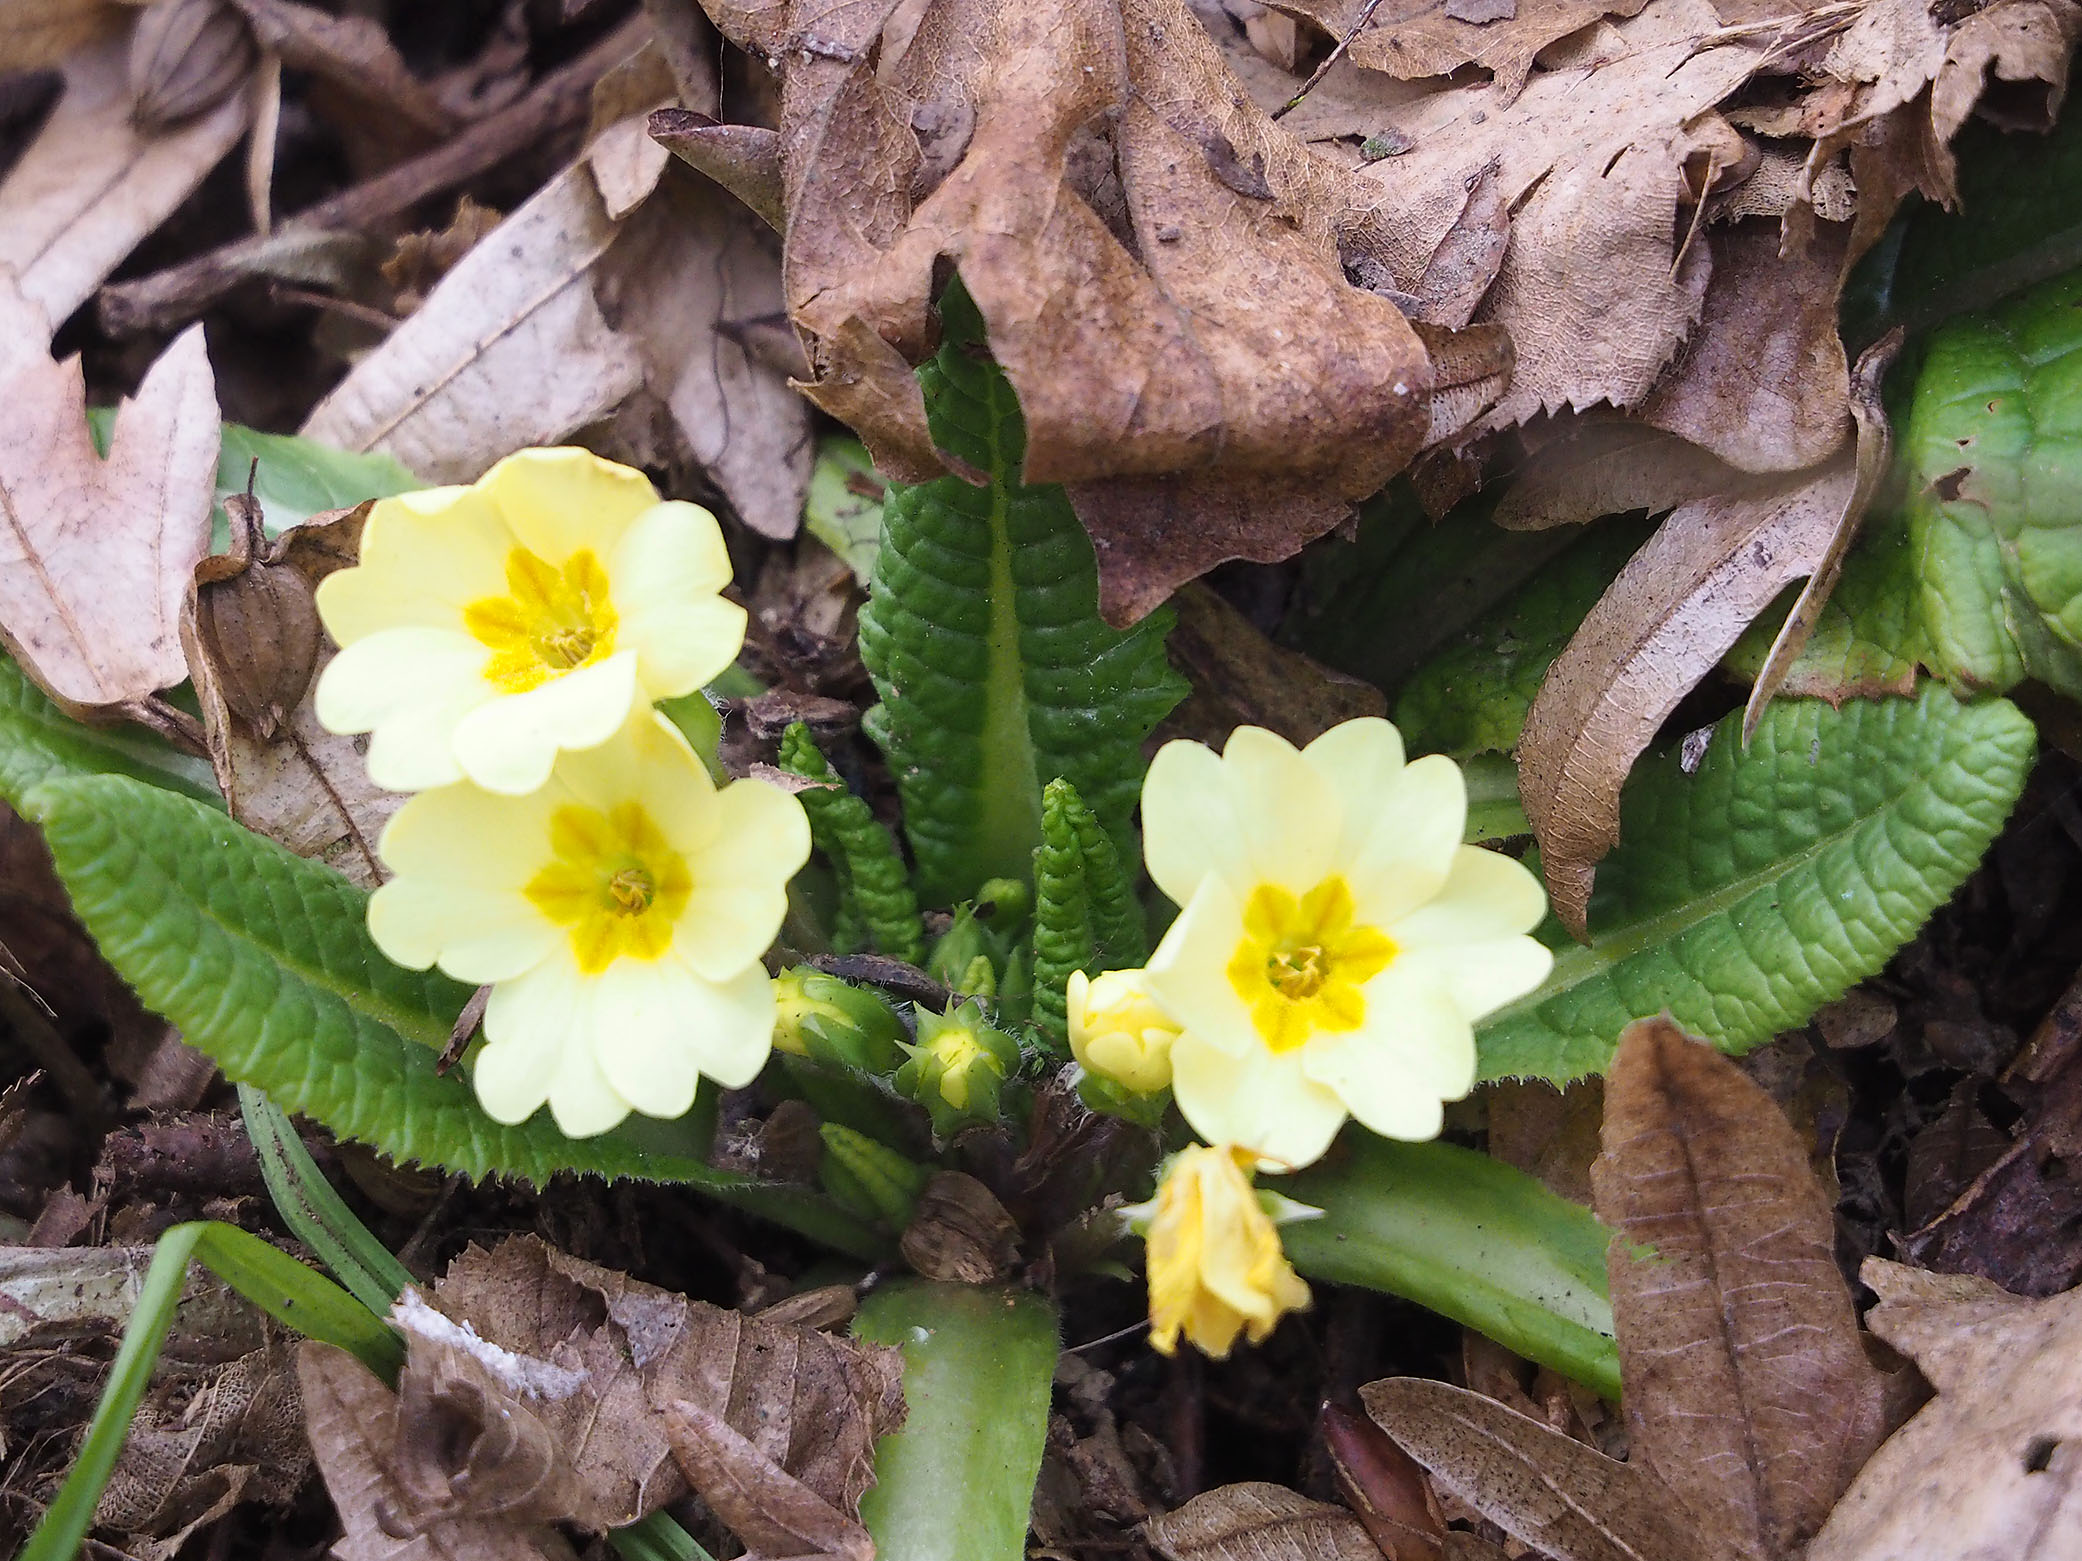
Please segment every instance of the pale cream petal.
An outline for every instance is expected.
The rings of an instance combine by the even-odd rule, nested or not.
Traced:
[[[437,630],[402,627],[363,639],[336,655],[319,677],[313,705],[321,725],[340,733],[371,732],[366,761],[371,780],[387,790],[410,792],[451,784],[462,777],[452,748],[456,726],[493,695],[479,673],[486,652],[460,636]]]
[[[549,1106],[557,1127],[565,1136],[576,1139],[595,1136],[614,1128],[628,1116],[633,1106],[612,1087],[591,1047],[580,1044],[568,1045],[561,1057],[559,1071],[549,1090]]]
[[[1552,970],[1553,953],[1532,937],[1517,935],[1409,950],[1398,957],[1397,964],[1448,993],[1463,1018],[1475,1022],[1536,989]]]
[[[378,500],[363,527],[358,566],[328,575],[315,589],[320,619],[337,644],[347,645],[388,628],[405,625],[462,629],[462,607],[483,597],[507,595],[506,562],[516,542],[489,500],[470,489],[451,486]]]
[[[674,953],[708,981],[727,981],[758,960],[777,935],[787,907],[787,882],[807,861],[811,839],[805,814],[794,797],[756,780],[739,780],[716,795],[714,810],[718,826],[709,843],[689,860],[694,889],[675,933]]]
[[[583,750],[603,744],[625,726],[637,701],[634,653],[620,652],[604,661],[561,676],[527,693],[499,698],[475,709],[455,728],[454,756],[467,777],[487,790],[516,795],[535,791],[546,781],[560,749]]]
[[[720,983],[708,982],[668,958],[647,968],[656,973],[654,990],[663,1021],[646,1029],[633,1018],[597,1031],[597,1050],[610,1081],[639,1110],[654,1116],[678,1117],[691,1106],[696,1075],[707,1076],[725,1088],[742,1088],[758,1075],[770,1052],[775,1013],[772,981],[757,964]],[[622,960],[608,975],[634,962]],[[639,1017],[642,1011],[631,1006],[626,1014]]]
[[[495,986],[487,1004],[484,1021],[485,1044],[471,1060],[472,1078],[480,1104],[495,1121],[511,1125],[523,1122],[545,1103],[564,1064],[565,1053],[580,1042],[585,1003],[584,981],[573,962],[566,957],[548,960],[527,975]]]
[[[1544,917],[1547,899],[1538,878],[1522,864],[1502,854],[1477,846],[1461,846],[1454,855],[1447,879],[1436,896],[1404,916],[1384,922],[1384,929],[1399,948],[1435,947],[1531,932]]]
[[[369,903],[367,919],[371,937],[389,960],[408,968],[424,969],[436,962],[449,976],[476,985],[511,980],[536,967],[553,951],[564,936],[521,897],[436,879],[400,878],[380,886]]]
[[[618,643],[635,649],[640,656],[640,674],[648,697],[655,699],[675,698],[696,691],[731,666],[742,646],[747,620],[745,609],[723,597],[710,596],[667,611],[656,611],[624,620]]]
[[[729,666],[741,648],[746,622],[745,610],[717,594],[732,578],[729,557],[714,516],[695,505],[676,501],[655,505],[629,528],[609,565],[614,604],[621,620],[619,643],[638,650],[642,685],[652,698],[674,697],[693,691]]]
[[[1244,935],[1239,902],[1223,880],[1211,877],[1205,880],[1164,936],[1144,970],[1144,984],[1181,1028],[1193,1030],[1206,1044],[1238,1055],[1263,1048],[1246,1005],[1227,976],[1227,967]]]
[[[1301,894],[1329,870],[1338,824],[1336,796],[1318,773],[1286,741],[1260,728],[1238,727],[1220,758],[1198,743],[1174,741],[1161,748],[1146,777],[1142,797],[1145,856],[1152,879],[1177,904],[1187,903],[1205,875],[1220,876],[1241,901],[1261,882],[1279,883]]]
[[[1459,1099],[1473,1086],[1477,1062],[1472,1026],[1435,973],[1412,961],[1399,961],[1365,987],[1366,1019],[1359,1030],[1340,1034],[1318,1032],[1301,1051],[1309,1077],[1340,1094],[1355,1114],[1377,1131],[1408,1138],[1439,1101]],[[1408,1103],[1419,1096],[1429,1101],[1421,1109]]]
[[[640,1113],[670,1119],[684,1115],[691,1107],[700,1075],[688,1043],[690,1031],[703,1022],[704,984],[675,961],[622,958],[592,979],[587,1043],[610,1088]]]
[[[1189,1030],[1172,1045],[1173,1095],[1187,1121],[1203,1139],[1214,1144],[1232,1144],[1256,1153],[1265,1169],[1298,1169],[1321,1157],[1347,1116],[1346,1108],[1333,1091],[1311,1080],[1302,1069],[1302,1051],[1278,1056],[1261,1047],[1240,1057],[1206,1044]]]
[[[574,447],[523,450],[496,463],[476,485],[492,500],[519,541],[544,560],[559,567],[579,549],[591,549],[604,565],[633,521],[660,501],[655,490],[643,473]]]
[[[1407,765],[1380,792],[1373,805],[1359,850],[1348,860],[1345,870],[1353,892],[1359,921],[1381,927],[1405,915],[1437,894],[1444,886],[1463,842],[1466,808],[1465,782],[1458,765],[1443,755],[1431,755]]]
[[[1324,732],[1302,750],[1305,759],[1327,783],[1339,798],[1342,830],[1334,852],[1339,863],[1358,857],[1371,831],[1381,796],[1390,788],[1406,764],[1404,746],[1397,727],[1383,718],[1369,717],[1344,721]]]

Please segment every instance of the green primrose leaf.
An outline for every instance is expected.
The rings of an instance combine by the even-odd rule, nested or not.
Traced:
[[[834,868],[840,899],[837,927],[844,932],[859,931],[876,952],[916,965],[926,958],[925,932],[916,898],[895,842],[864,800],[852,794],[816,745],[805,723],[792,723],[784,732],[778,751],[779,767],[816,784],[798,793],[817,846]],[[835,945],[840,953],[857,952],[858,944]]]
[[[423,488],[428,485],[388,454],[348,452],[299,436],[269,434],[228,422],[222,428],[214,508],[212,550],[221,552],[229,545],[229,528],[222,502],[229,494],[246,492],[250,475],[270,535],[305,521],[316,513]],[[105,457],[115,410],[95,407],[87,413],[91,438]]]
[[[180,751],[147,729],[130,724],[90,725],[70,718],[7,657],[0,654],[0,797],[18,809],[26,793],[43,782],[68,776],[121,773],[221,808],[222,804],[208,762]]]
[[[1054,1307],[1036,1292],[981,1286],[897,1280],[870,1293],[852,1324],[854,1338],[903,1349],[906,1419],[902,1429],[881,1439],[876,1448],[876,1482],[861,1502],[861,1519],[874,1538],[877,1561],[1023,1561],[1033,1494],[1047,1435],[1051,1383],[1058,1355],[1058,1324]]]
[[[2038,288],[1991,314],[1952,321],[1931,338],[1905,434],[1908,527],[1933,671],[1966,687],[2001,691],[2032,675],[2071,696],[2082,696],[2082,410],[2082,270]]]
[[[1124,633],[1109,628],[1097,614],[1097,576],[1092,546],[1060,486],[1019,483],[1025,433],[1015,395],[1001,371],[982,354],[983,327],[975,307],[956,286],[943,300],[944,346],[921,374],[933,436],[942,449],[990,476],[980,488],[954,475],[889,492],[870,601],[860,614],[861,654],[882,699],[867,721],[897,780],[922,900],[951,906],[994,876],[1028,880],[1041,831],[1041,788],[1057,775],[1070,778],[1127,861],[1137,857],[1130,819],[1142,779],[1141,742],[1186,690],[1163,656],[1169,613],[1155,613]]]
[[[1638,763],[1623,795],[1621,845],[1599,866],[1590,912],[1591,944],[1575,946],[1551,919],[1540,934],[1560,952],[1547,982],[1478,1027],[1481,1077],[1532,1076],[1560,1082],[1604,1069],[1627,1022],[1667,1010],[1686,1029],[1738,1055],[1807,1020],[1817,1008],[1875,972],[1971,874],[2018,798],[2034,755],[2036,731],[2007,700],[1965,704],[1934,682],[1913,700],[1849,701],[1840,711],[1816,700],[1779,700],[1769,708],[1747,752],[1739,744],[1739,712],[1719,724],[1694,775],[1686,775],[1675,752]]]
[[[433,1071],[468,990],[438,973],[405,971],[386,960],[365,931],[366,895],[337,874],[288,852],[191,800],[119,776],[51,780],[25,797],[24,813],[40,824],[76,910],[107,958],[147,1005],[171,1021],[235,1081],[262,1088],[279,1104],[398,1159],[439,1165],[474,1177],[511,1174],[539,1184],[561,1171],[684,1183],[860,1257],[880,1256],[881,1240],[816,1194],[711,1169],[677,1141],[664,1150],[648,1146],[681,1125],[638,1123],[596,1138],[569,1140],[542,1113],[517,1127],[495,1123],[480,1110],[466,1079]]]
[[[1612,1233],[1585,1208],[1558,1197],[1531,1176],[1483,1154],[1442,1142],[1412,1144],[1384,1140],[1354,1125],[1325,1159],[1295,1176],[1269,1179],[1261,1185],[1325,1212],[1322,1216],[1281,1225],[1282,1242],[1297,1270],[1313,1278],[1361,1285],[1414,1300],[1616,1400],[1621,1387],[1604,1257]]]
[[[804,525],[810,534],[841,558],[864,587],[870,582],[879,548],[886,481],[875,469],[863,444],[847,435],[833,435],[820,442],[805,502]]]

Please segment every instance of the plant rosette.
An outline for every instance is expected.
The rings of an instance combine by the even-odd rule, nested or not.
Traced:
[[[341,650],[321,675],[314,699],[319,722],[336,733],[371,733],[366,765],[374,783],[406,793],[468,780],[489,791],[520,795],[542,786],[559,752],[590,749],[608,741],[640,706],[690,693],[729,667],[742,643],[746,612],[719,594],[732,578],[727,551],[715,517],[689,502],[662,501],[644,474],[575,448],[523,450],[497,463],[475,485],[430,489],[378,500],[364,525],[358,566],[330,574],[316,590],[319,615]]]
[[[672,1119],[690,1110],[700,1076],[734,1089],[752,1081],[769,1055],[777,1012],[773,984],[761,961],[785,917],[787,881],[806,861],[811,837],[796,799],[764,781],[739,780],[718,790],[688,743],[664,717],[644,709],[603,745],[560,755],[544,787],[524,797],[498,794],[464,781],[411,798],[386,828],[378,850],[394,876],[369,901],[369,933],[388,958],[413,970],[435,965],[458,980],[492,987],[472,1076],[479,1101],[493,1120],[519,1124],[547,1101],[559,1129],[572,1138],[605,1132],[631,1112]]]
[[[1266,729],[1238,727],[1219,756],[1199,743],[1175,740],[1160,750],[1145,780],[1142,803],[1147,867],[1156,885],[1183,908],[1143,973],[1146,987],[1182,1030],[1170,1047],[1173,1096],[1201,1138],[1254,1151],[1266,1168],[1294,1169],[1318,1160],[1349,1115],[1383,1136],[1422,1141],[1439,1133],[1444,1102],[1465,1097],[1476,1079],[1474,1021],[1535,988],[1550,970],[1552,954],[1529,934],[1544,914],[1545,896],[1535,876],[1512,858],[1462,843],[1467,789],[1459,767],[1442,755],[1406,763],[1397,728],[1378,717],[1342,722],[1300,751]]]
[[[1241,1333],[1256,1345],[1268,1336],[1284,1314],[1309,1307],[1312,1294],[1286,1259],[1276,1227],[1282,1222],[1317,1217],[1322,1211],[1252,1186],[1248,1167],[1255,1157],[1249,1149],[1193,1146],[1170,1158],[1162,1170],[1154,1199],[1121,1211],[1146,1239],[1152,1347],[1168,1356],[1182,1336],[1212,1358],[1225,1358]]]

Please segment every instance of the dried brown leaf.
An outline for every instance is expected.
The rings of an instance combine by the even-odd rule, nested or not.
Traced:
[[[683,1417],[688,1403],[720,1419],[751,1451],[731,1443],[726,1465],[684,1460],[687,1475],[706,1498],[710,1478],[740,1495],[785,1475],[792,1500],[795,1485],[851,1520],[873,1478],[873,1442],[902,1419],[901,1370],[896,1352],[862,1346],[809,1329],[723,1311],[566,1256],[530,1238],[516,1238],[488,1253],[474,1248],[453,1265],[434,1293],[443,1311],[492,1346],[586,1375],[583,1392],[536,1407],[590,1492],[612,1485],[624,1495],[601,1498],[635,1514],[668,1499],[681,1488],[681,1467],[672,1460],[670,1407]],[[723,1446],[727,1440],[697,1430],[703,1446]]]
[[[1327,1403],[1319,1413],[1318,1426],[1342,1495],[1388,1561],[1442,1561],[1445,1525],[1421,1467],[1369,1418]]]
[[[0,387],[0,639],[47,691],[76,711],[107,711],[136,703],[187,676],[178,636],[180,606],[189,578],[208,547],[220,428],[213,381],[200,325],[182,334],[153,365],[133,398],[118,413],[106,462],[95,453],[87,430],[81,362],[32,359]]]
[[[1192,683],[1190,698],[1168,718],[1167,731],[1219,745],[1238,725],[1258,725],[1303,746],[1347,718],[1387,715],[1387,699],[1375,685],[1333,671],[1306,656],[1273,643],[1242,611],[1202,583],[1182,588],[1172,599],[1178,620],[1167,641],[1167,654]]]
[[[61,63],[78,51],[104,41],[122,29],[126,16],[125,6],[106,0],[0,0],[0,72],[37,70]]]
[[[309,72],[342,97],[359,121],[381,126],[381,133],[402,146],[433,141],[454,132],[457,117],[414,75],[380,24],[363,15],[336,16],[296,0],[230,0],[252,29],[260,44],[292,69]]]
[[[1495,523],[1508,530],[1536,530],[1583,523],[1630,510],[1664,513],[1686,503],[1733,491],[1741,485],[1741,476],[1721,460],[1693,444],[1631,420],[1595,413],[1565,414],[1550,420],[1542,432],[1550,434],[1528,458],[1494,512]]]
[[[1582,938],[1595,865],[1618,841],[1620,790],[1631,765],[1668,714],[1783,588],[1817,568],[1855,484],[1855,465],[1848,447],[1834,461],[1775,483],[1689,503],[1676,509],[1600,598],[1556,661],[1528,714],[1520,747],[1521,798],[1542,850],[1544,872],[1557,916]]]
[[[1442,8],[1431,0],[1389,0],[1377,7],[1352,43],[1351,56],[1358,65],[1404,79],[1445,76],[1470,63],[1492,73],[1498,105],[1508,105],[1519,93],[1540,51],[1602,17],[1630,17],[1641,11],[1647,0],[1449,0]],[[1365,0],[1280,0],[1280,9],[1310,18],[1335,37],[1344,37],[1365,13]]]
[[[1727,1058],[1664,1018],[1629,1025],[1606,1078],[1603,1153],[1592,1169],[1598,1215],[1618,1231],[1608,1257],[1632,1457],[1671,1488],[1704,1529],[1721,1537],[1731,1554],[1760,1561],[1799,1553],[1884,1435],[1884,1379],[1865,1357],[1848,1288],[1835,1265],[1832,1205],[1810,1168],[1806,1146],[1770,1098]]]
[[[1685,348],[1636,412],[1641,422],[1677,435],[1744,472],[1762,473],[1799,470],[1826,459],[1843,439],[1849,408],[1849,371],[1837,326],[1838,300],[1845,263],[1847,228],[1830,224],[1801,250],[1782,256],[1778,223],[1753,220],[1713,232],[1714,269],[1701,317]]]
[[[331,1552],[340,1561],[515,1561],[521,1557],[542,1557],[546,1561],[575,1561],[571,1546],[548,1524],[474,1516],[458,1517],[415,1529],[407,1518],[409,1500],[390,1467],[397,1446],[397,1396],[348,1352],[309,1340],[298,1351],[298,1373],[310,1443],[345,1532]]]
[[[65,94],[27,150],[0,183],[0,267],[15,272],[22,292],[57,323],[73,313],[128,254],[179,206],[233,147],[248,124],[249,99],[235,92],[200,117],[158,135],[141,131],[133,122],[125,40],[118,38],[72,55],[65,63]]]
[[[874,1561],[875,1542],[853,1512],[843,1511],[791,1475],[716,1412],[700,1404],[679,1399],[661,1407],[679,1465],[710,1508],[761,1561],[805,1561],[828,1557],[836,1561]]]
[[[1381,1561],[1381,1555],[1364,1526],[1345,1509],[1312,1500],[1282,1486],[1250,1482],[1220,1487],[1197,1496],[1175,1511],[1149,1520],[1146,1529],[1150,1542],[1172,1561]]]
[[[555,177],[442,279],[415,314],[358,364],[305,421],[302,434],[344,449],[389,452],[430,482],[468,481],[515,449],[554,442],[607,414],[644,381],[637,343],[609,327],[594,299],[592,268],[621,230],[606,214],[590,170],[577,164]]]
[[[600,78],[594,85],[584,160],[591,169],[608,216],[618,222],[643,203],[653,191],[672,153],[649,135],[649,114],[675,104],[678,86],[671,68],[660,50],[652,42]]]
[[[1372,1382],[1359,1390],[1367,1412],[1429,1473],[1438,1489],[1459,1499],[1517,1539],[1561,1561],[1717,1561],[1725,1555],[1710,1532],[1698,1531],[1672,1503],[1668,1490],[1646,1469],[1615,1461],[1567,1435],[1480,1394],[1432,1380],[1404,1378]]]
[[[363,743],[320,726],[308,694],[333,653],[321,634],[312,595],[319,579],[355,562],[367,504],[313,518],[267,542],[253,501],[236,494],[226,501],[236,530],[233,554],[206,558],[197,566],[181,618],[182,645],[201,708],[213,770],[234,819],[300,854],[329,862],[353,882],[371,889],[385,878],[375,847],[383,827],[405,799],[368,781]]]
[[[1868,1257],[1860,1276],[1881,1298],[1867,1320],[1874,1333],[1913,1359],[1938,1391],[1938,1397],[1879,1449],[1808,1548],[1807,1561],[2073,1561],[2082,1556],[2082,1489],[2076,1481],[2082,1458],[2082,1290],[2035,1302],[2014,1296],[1981,1278],[1929,1274]]]
[[[980,310],[1027,419],[1027,479],[1065,481],[1099,548],[1103,610],[1114,619],[1137,617],[1184,580],[1227,557],[1281,558],[1326,529],[1413,456],[1426,430],[1421,398],[1436,380],[1421,342],[1389,301],[1348,283],[1339,251],[1353,197],[1350,177],[1275,125],[1242,94],[1182,0],[1091,0],[1041,9],[952,0],[904,11],[886,4],[836,12],[801,0],[789,7],[709,6],[725,34],[753,49],[814,35],[816,47],[777,47],[787,66],[780,144],[787,202],[786,294],[810,347],[812,399],[859,429],[885,469],[914,477],[937,469],[911,367],[935,346],[929,299],[942,263],[951,258]]]
[[[142,130],[155,135],[208,111],[248,81],[256,58],[253,36],[226,0],[160,0],[139,14],[130,39],[128,73],[133,94],[132,119]]]
[[[815,456],[809,408],[783,376],[754,355],[732,327],[744,322],[782,314],[777,246],[770,230],[739,203],[685,168],[671,168],[602,261],[597,271],[597,295],[607,317],[636,345],[650,392],[666,405],[685,445],[752,530],[779,541],[797,534]]]
[[[899,1244],[903,1255],[913,1269],[928,1279],[975,1284],[999,1282],[1010,1276],[1020,1237],[1016,1222],[984,1183],[964,1173],[944,1170],[935,1174],[923,1190]]]

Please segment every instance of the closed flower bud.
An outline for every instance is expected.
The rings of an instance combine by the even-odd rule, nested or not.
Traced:
[[[775,979],[776,1019],[773,1044],[776,1050],[830,1066],[839,1066],[884,1076],[898,1066],[904,1026],[890,1005],[872,992],[805,966],[787,968]]]
[[[1129,1095],[1157,1095],[1171,1087],[1171,1047],[1181,1028],[1149,992],[1140,970],[1108,971],[1091,980],[1081,971],[1071,976],[1066,993],[1070,1046],[1075,1059],[1091,1074],[1107,1080]]]
[[[818,1171],[821,1184],[835,1199],[865,1217],[878,1220],[894,1231],[909,1226],[920,1198],[933,1174],[928,1168],[912,1162],[892,1148],[838,1123],[823,1123],[818,1130],[824,1148]]]
[[[928,1109],[936,1133],[947,1138],[968,1123],[995,1119],[999,1112],[1000,1088],[1019,1063],[1017,1043],[984,1020],[980,1005],[970,1001],[940,1015],[918,1010],[917,1044],[905,1046],[909,1057],[895,1077],[896,1088]]]

